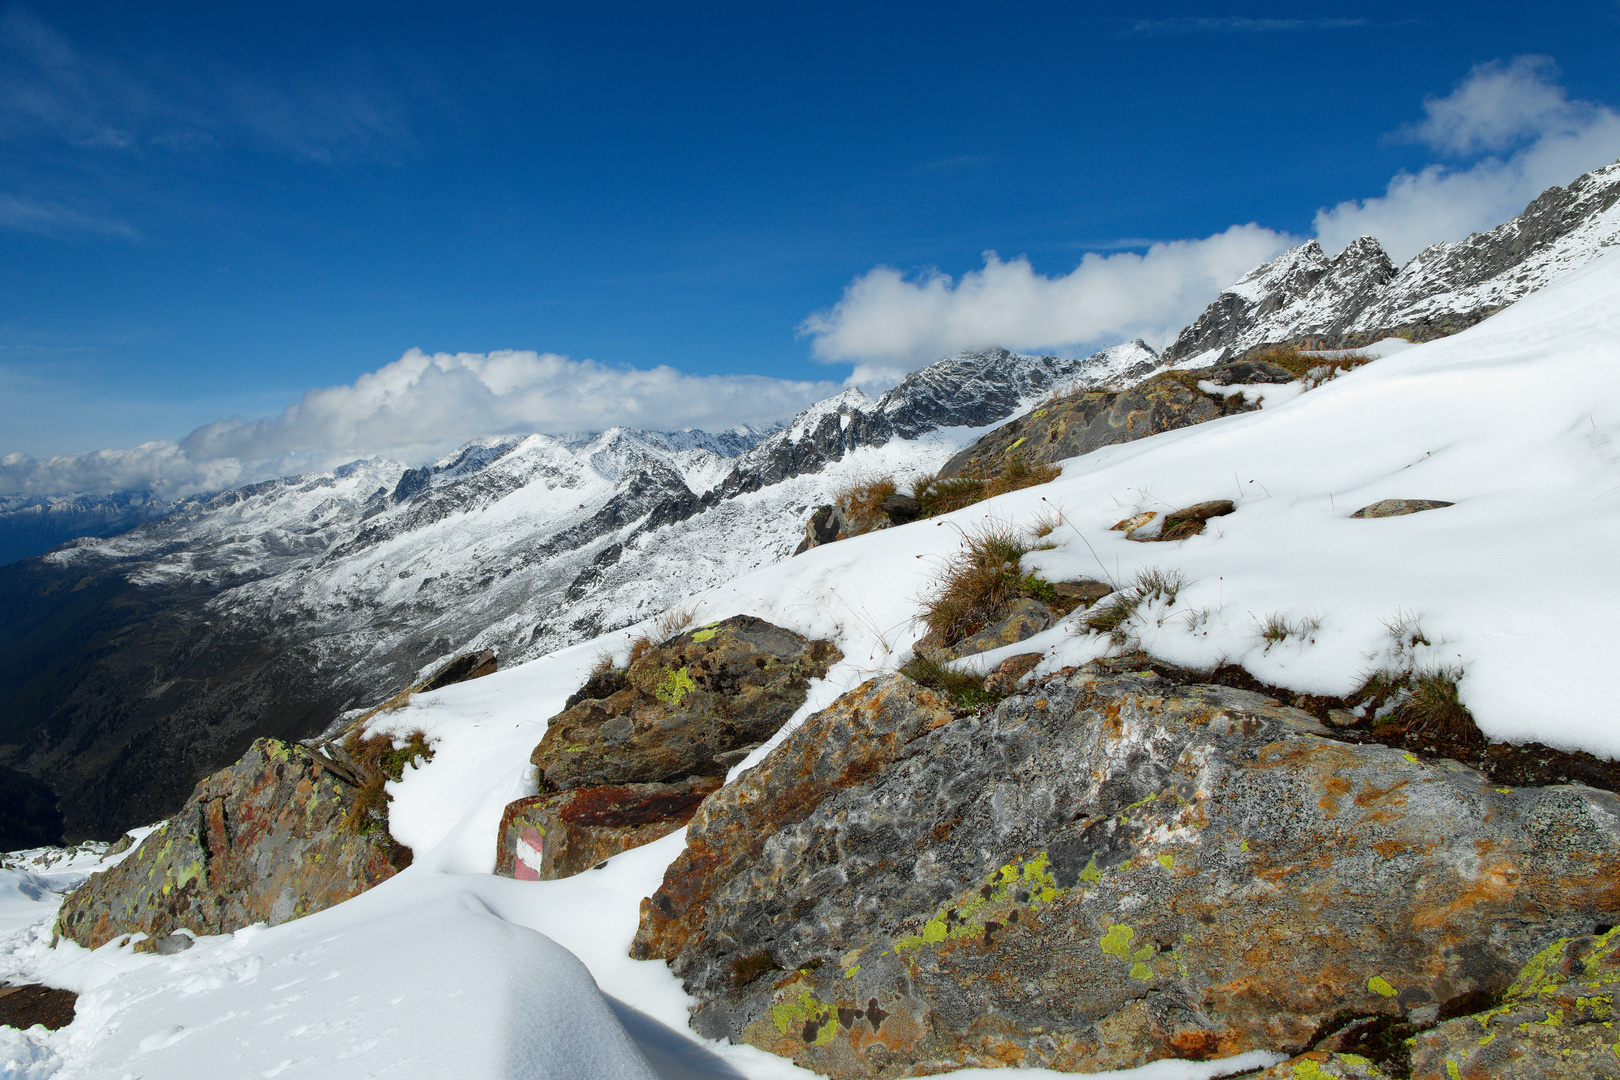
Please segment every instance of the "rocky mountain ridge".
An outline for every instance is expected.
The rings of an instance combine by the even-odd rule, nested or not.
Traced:
[[[1167,362],[1197,366],[1266,345],[1293,342],[1316,348],[1360,348],[1384,338],[1401,337],[1416,342],[1445,336],[1471,326],[1620,242],[1620,166],[1618,162],[1580,176],[1567,186],[1547,189],[1513,220],[1462,240],[1430,245],[1397,270],[1375,238],[1364,235],[1331,259],[1314,239],[1251,271],[1223,293],[1163,351]]]

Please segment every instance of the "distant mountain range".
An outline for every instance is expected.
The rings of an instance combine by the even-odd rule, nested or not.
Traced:
[[[1397,270],[1375,240],[1364,237],[1331,260],[1313,240],[1252,271],[1218,298],[1162,355],[1136,341],[1081,359],[1023,356],[994,348],[943,359],[915,373],[875,401],[854,389],[815,405],[781,427],[716,433],[631,431],[479,440],[425,468],[374,459],[166,505],[143,495],[0,501],[0,537],[12,552],[78,532],[59,549],[0,568],[0,764],[47,781],[61,798],[69,836],[108,836],[173,812],[200,777],[238,756],[254,736],[310,737],[348,710],[372,704],[451,654],[488,647],[508,665],[649,617],[693,593],[790,554],[811,508],[862,476],[930,472],[975,438],[1057,392],[1132,383],[1169,367],[1202,367],[1265,345],[1292,342],[1320,348],[1358,347],[1391,335],[1423,340],[1464,329],[1620,241],[1620,163],[1544,193],[1515,220],[1457,243],[1434,245]]]

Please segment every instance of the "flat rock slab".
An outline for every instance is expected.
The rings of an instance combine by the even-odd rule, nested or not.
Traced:
[[[660,888],[645,904],[633,954],[664,957],[700,1002],[693,1019],[700,1033],[751,1043],[835,1077],[910,1075],[957,1067],[1007,1065],[1087,1071],[1134,1067],[1164,1057],[1222,1057],[1262,1048],[1299,1054],[1346,1015],[1400,1020],[1507,988],[1523,964],[1552,940],[1620,922],[1620,798],[1584,787],[1496,788],[1471,769],[1377,745],[1339,742],[1310,715],[1249,692],[1092,668],[1033,687],[982,716],[942,717],[937,702],[895,677],[873,681],[811,718],[762,763],[703,804]]]
[[[731,762],[727,755],[770,738],[807,698],[809,678],[820,678],[843,654],[828,641],[812,641],[752,616],[739,616],[685,632],[650,650],[629,666],[620,680],[601,675],[600,687],[611,691],[603,698],[582,698],[550,720],[546,734],[530,758],[539,771],[541,792],[614,784],[675,782],[693,776],[724,776]]]
[[[66,1026],[74,1019],[77,996],[76,992],[33,984],[0,987],[0,1025],[23,1029],[38,1025],[54,1031]]]
[[[500,825],[495,874],[520,880],[552,880],[578,874],[617,854],[662,838],[689,823],[703,799],[721,786],[720,777],[704,777],[673,784],[637,784],[580,788],[557,794],[539,795],[514,801],[506,807]]]
[[[1348,516],[1352,518],[1363,519],[1401,516],[1424,511],[1452,506],[1452,502],[1418,499],[1389,499],[1379,501],[1359,509]]]
[[[268,738],[256,740],[237,763],[201,781],[181,811],[153,832],[122,863],[92,876],[64,900],[55,931],[91,949],[124,934],[143,932],[157,940],[184,928],[201,935],[226,933],[260,921],[276,924],[332,906],[381,882],[409,863],[411,853],[382,832],[360,833],[347,823],[355,789],[322,764],[307,747]]]

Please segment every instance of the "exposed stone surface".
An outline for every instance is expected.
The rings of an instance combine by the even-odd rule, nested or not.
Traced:
[[[1197,377],[1175,372],[1154,376],[1124,390],[1090,390],[1062,397],[992,431],[950,459],[940,472],[944,477],[995,473],[1010,453],[1019,453],[1032,463],[1054,462],[1084,454],[1105,446],[1127,442],[1257,407],[1235,393],[1228,399],[1197,390]]]
[[[1043,657],[1042,653],[1032,652],[1020,654],[1007,658],[985,677],[983,688],[987,693],[1007,695],[1016,691],[1018,682],[1038,665]]]
[[[652,842],[687,824],[703,799],[721,786],[721,777],[696,777],[673,784],[605,785],[516,800],[506,807],[500,824],[495,874],[520,880],[551,880],[575,875],[619,853]]]
[[[1082,606],[1088,607],[1116,590],[1111,584],[1088,579],[1078,579],[1076,580],[1051,583],[1053,590],[1058,596],[1077,601]]]
[[[840,538],[847,530],[847,524],[837,505],[825,504],[816,508],[806,523],[806,536],[794,552],[795,556],[813,547],[833,542]]]
[[[346,822],[355,789],[318,763],[309,748],[272,739],[259,739],[236,764],[203,780],[179,813],[152,833],[122,863],[92,876],[63,901],[56,932],[92,949],[124,933],[143,932],[157,939],[184,928],[199,934],[226,933],[260,921],[276,924],[332,906],[381,882],[409,863],[410,853],[382,833],[359,834]]]
[[[885,497],[879,506],[892,524],[905,524],[916,519],[921,514],[921,504],[915,497],[898,493]]]
[[[1546,1080],[1615,1080],[1620,1077],[1620,1034],[1616,1030],[1616,996],[1620,991],[1620,931],[1611,930],[1600,935],[1581,935],[1552,943],[1528,963],[1497,1006],[1474,1015],[1449,1020],[1416,1036],[1412,1042],[1412,1080]]]
[[[1223,1056],[1260,1048],[1305,1053],[1321,1032],[1351,1016],[1410,1018],[1502,989],[1548,941],[1620,921],[1620,797],[1583,787],[1495,788],[1473,770],[1379,745],[1338,742],[1310,715],[1249,692],[1096,669],[1047,680],[982,715],[956,718],[896,677],[871,682],[810,719],[762,764],[704,803],[661,887],[645,905],[634,954],[665,957],[701,1004],[693,1019],[699,1032],[751,1043],[837,1077],[917,1074],[966,1065],[1024,1065],[1083,1071],[1128,1067],[1169,1056]]]
[[[1349,515],[1352,518],[1364,519],[1400,516],[1455,505],[1445,501],[1418,499],[1385,499],[1361,508]]]
[[[415,692],[428,692],[461,682],[479,678],[495,673],[497,669],[497,660],[494,651],[485,650],[474,653],[463,654],[446,663],[415,688]]]
[[[752,616],[739,616],[687,631],[648,651],[626,670],[622,687],[601,698],[582,699],[550,720],[546,734],[530,758],[539,771],[542,792],[611,784],[675,782],[690,776],[723,776],[729,765],[716,757],[768,739],[806,699],[809,678],[821,677],[842,655],[830,642],[812,641]]]
[[[951,657],[964,657],[1023,641],[1053,626],[1057,620],[1057,614],[1044,604],[1027,597],[1019,597],[1011,602],[1004,615],[992,625],[962,639],[943,651],[943,655]]]

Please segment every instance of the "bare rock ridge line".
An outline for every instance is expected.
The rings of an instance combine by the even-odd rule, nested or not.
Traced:
[[[1432,244],[1397,270],[1374,237],[1361,237],[1331,260],[1314,239],[1257,268],[1225,291],[1164,352],[1165,360],[1177,364],[1205,354],[1236,355],[1258,347],[1292,342],[1318,349],[1359,348],[1392,336],[1422,342],[1464,330],[1538,288],[1562,272],[1584,264],[1620,240],[1620,162],[1586,173],[1565,187],[1550,187],[1513,220],[1460,241]]]

